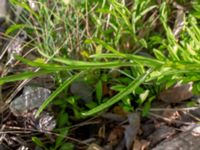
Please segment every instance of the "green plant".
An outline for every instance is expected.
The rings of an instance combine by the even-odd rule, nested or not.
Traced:
[[[56,89],[40,108],[37,113],[37,116],[51,103],[55,100],[60,99],[67,105],[62,109],[60,116],[68,114],[67,110],[68,106],[72,107],[74,118],[78,119],[93,116],[98,113],[106,110],[121,101],[121,104],[128,107],[127,110],[132,112],[130,101],[135,101],[139,107],[143,107],[143,116],[147,115],[152,102],[161,88],[169,87],[177,82],[186,83],[192,81],[194,82],[194,92],[199,93],[199,76],[200,56],[199,52],[200,46],[199,9],[199,2],[194,0],[190,3],[191,9],[188,6],[188,12],[174,8],[171,1],[161,2],[146,0],[136,0],[127,2],[123,0],[93,1],[86,0],[82,1],[72,1],[66,5],[61,1],[55,1],[39,0],[37,5],[41,8],[37,11],[32,11],[30,7],[24,0],[22,4],[16,0],[11,0],[12,4],[19,5],[24,8],[24,12],[20,18],[21,24],[13,24],[7,31],[8,35],[15,33],[18,29],[23,28],[28,34],[31,40],[29,47],[34,47],[37,57],[33,60],[29,60],[20,56],[16,56],[16,59],[25,64],[34,68],[38,68],[41,70],[34,72],[23,72],[19,74],[11,75],[0,79],[0,84],[31,78],[45,74],[52,74],[56,80],[57,85]],[[80,107],[75,96],[69,96],[71,98],[60,98],[59,95],[63,95],[68,96],[65,92],[72,82],[79,79],[88,80],[95,88],[95,96],[93,102]],[[173,30],[178,30],[172,22],[177,16],[173,10],[181,11],[183,18],[180,19],[182,24],[177,38]],[[103,92],[103,82],[109,83],[110,89],[116,92],[112,97],[105,96]],[[116,70],[120,77],[114,79],[110,71]],[[189,2],[181,1],[180,4],[183,6]],[[70,117],[66,122],[60,124],[69,124]],[[32,17],[27,20],[27,13]],[[61,107],[62,102],[56,106]],[[154,91],[148,89],[155,89]]]

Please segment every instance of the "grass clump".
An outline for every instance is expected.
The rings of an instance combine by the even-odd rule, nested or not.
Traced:
[[[61,108],[58,114],[59,118],[69,117],[59,124],[59,128],[70,124],[70,119],[78,119],[94,115],[107,109],[116,104],[121,106],[127,111],[134,111],[132,103],[137,103],[137,107],[144,107],[144,114],[147,112],[153,99],[162,87],[168,87],[179,81],[183,83],[194,82],[194,87],[199,87],[199,82],[200,46],[199,9],[200,5],[198,1],[174,1],[161,2],[149,0],[120,1],[114,0],[91,1],[87,0],[79,1],[51,1],[39,0],[36,4],[39,9],[34,11],[26,1],[20,2],[16,0],[10,0],[14,10],[19,4],[24,10],[20,15],[18,24],[13,23],[6,31],[9,36],[14,34],[19,30],[23,30],[27,32],[29,38],[28,47],[33,48],[36,56],[33,61],[20,56],[14,57],[24,64],[40,69],[34,72],[23,72],[19,74],[7,76],[0,79],[1,84],[18,80],[22,80],[45,74],[52,74],[56,82],[56,88],[52,94],[40,108],[37,113],[37,117],[51,102]],[[68,94],[67,89],[71,83],[78,80],[83,80],[95,87],[93,99],[89,104],[84,104],[82,108],[77,102],[81,100],[75,96]],[[106,95],[103,89],[104,85],[108,86],[115,94]],[[70,118],[67,110],[73,111]],[[199,88],[195,88],[194,92],[198,92]]]

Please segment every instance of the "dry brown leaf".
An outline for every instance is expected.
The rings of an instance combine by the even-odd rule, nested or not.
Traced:
[[[146,140],[140,140],[136,138],[134,141],[133,148],[132,150],[146,150],[150,144],[150,142]]]
[[[105,125],[104,124],[99,128],[98,133],[98,137],[103,138],[104,140],[105,136]]]
[[[92,143],[92,145],[91,143],[87,149],[88,150],[103,150],[103,148],[98,145],[94,143]]]
[[[176,120],[181,118],[181,116],[178,111],[174,110],[175,111],[169,111],[166,109],[165,108],[162,114],[162,116],[169,119],[169,122],[167,123],[172,123]],[[168,108],[170,108],[169,106]]]
[[[103,92],[103,96],[106,96],[107,95],[111,97],[115,94],[115,91],[111,89],[110,88],[108,84],[107,83],[103,83],[103,90],[102,88]]]
[[[125,131],[124,133],[125,137],[125,141],[127,150],[131,149],[133,142],[136,136],[139,131],[140,127],[140,117],[138,113],[132,113],[128,115],[128,117],[129,125],[125,126]]]
[[[111,132],[108,138],[108,142],[113,145],[114,143],[114,145],[119,143],[120,140],[123,136],[124,128],[120,126],[118,126],[114,128]]]
[[[124,111],[122,107],[118,106],[115,106],[112,111],[114,112],[112,113],[114,113],[121,116],[126,116],[127,118],[127,112]]]
[[[184,7],[183,7],[177,3],[175,2],[173,2],[174,7],[178,8],[177,9],[176,16],[175,25],[174,23],[173,33],[176,39],[178,39],[182,30],[183,30],[184,26],[186,22],[185,21],[185,12]]]
[[[193,96],[192,91],[192,83],[187,83],[189,84],[183,84],[174,86],[167,89],[163,91],[159,94],[158,99],[159,99],[167,103],[178,103],[188,99],[192,97]]]

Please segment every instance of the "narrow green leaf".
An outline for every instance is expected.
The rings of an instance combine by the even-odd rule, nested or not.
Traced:
[[[69,131],[69,129],[68,128],[64,128],[60,130],[60,134],[59,135],[56,139],[55,145],[55,149],[59,149],[57,148],[60,147],[65,139],[65,138],[67,135]]]
[[[102,98],[103,93],[102,92],[102,82],[103,81],[99,80],[96,86],[96,97],[99,103],[100,103],[100,102]]]
[[[123,55],[125,54],[121,53],[105,42],[104,41],[97,38],[94,38],[91,40],[99,44],[100,44],[104,47],[109,51],[120,56],[125,56]]]
[[[42,75],[48,74],[54,71],[46,70],[40,70],[42,71],[34,72],[26,72],[17,74],[4,77],[0,78],[0,85],[1,85],[8,82],[12,82],[16,81],[23,80],[36,77]]]
[[[102,111],[107,108],[111,106],[121,100],[125,97],[133,92],[140,84],[144,82],[147,77],[151,72],[151,70],[148,70],[145,74],[137,78],[133,81],[125,88],[120,92],[114,96],[109,100],[104,103],[103,103],[100,105],[88,111],[84,112],[83,112],[80,114],[84,117],[90,116]]]
[[[74,150],[74,145],[72,143],[66,142],[68,143],[64,143],[59,150]]]
[[[109,53],[105,54],[98,54],[92,55],[89,57],[94,58],[119,58],[117,59],[122,58],[133,61],[134,62],[136,62],[146,66],[153,67],[157,67],[162,65],[166,62],[163,62],[163,61],[152,58],[150,58],[142,56],[131,54],[126,54],[122,55],[124,56],[115,54]]]
[[[155,49],[153,50],[155,57],[159,60],[165,60],[166,58],[166,56],[159,50]]]
[[[155,5],[151,6],[147,8],[141,12],[140,13],[135,19],[135,23],[136,22],[140,19],[141,19],[142,15],[143,16],[155,8],[158,8],[156,7],[158,6]]]
[[[149,111],[151,107],[151,102],[149,101],[145,103],[142,113],[142,116],[147,117],[149,113]]]
[[[82,72],[79,73],[69,78],[65,81],[64,81],[62,85],[55,90],[45,101],[38,110],[36,114],[36,117],[38,117],[43,110],[47,107],[49,103],[51,103],[54,98],[60,93],[68,86],[82,74]]]
[[[32,141],[37,145],[40,147],[42,147],[42,148],[46,149],[44,144],[40,139],[36,137],[32,137]]]
[[[5,33],[8,35],[9,34],[19,29],[25,28],[27,25],[25,24],[14,24],[12,25],[7,29]]]
[[[42,68],[46,70],[59,71],[67,69],[66,68],[66,67],[61,66],[57,64],[49,64],[51,63],[48,64],[40,62],[34,61],[32,61],[17,55],[15,55],[15,57],[18,61],[19,60],[24,63],[33,67],[37,67]]]
[[[23,1],[9,0],[10,3],[14,5],[17,5],[23,8],[32,14],[36,17],[39,17],[37,15],[30,7],[27,3]]]
[[[85,68],[86,67],[106,67],[110,66],[115,67],[116,65],[116,67],[120,65],[121,64],[122,66],[126,64],[129,65],[131,64],[127,63],[124,63],[120,61],[116,61],[104,62],[90,62],[80,61],[72,60],[61,58],[53,58],[54,61],[62,63],[76,68],[77,67],[81,68],[81,67]]]
[[[53,58],[54,61],[65,64],[66,66],[61,65],[57,64],[48,64],[40,62],[32,61],[29,60],[19,56],[15,56],[17,60],[19,60],[26,64],[31,66],[33,67],[37,67],[41,68],[45,70],[54,71],[73,70],[84,69],[82,70],[89,69],[106,68],[120,67],[123,66],[132,66],[132,63],[126,62],[117,61],[105,62],[91,62],[79,61],[67,59],[61,58]]]

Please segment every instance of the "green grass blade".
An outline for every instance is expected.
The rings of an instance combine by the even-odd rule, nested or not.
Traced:
[[[44,143],[37,137],[32,137],[32,141],[37,145],[40,147],[41,147],[46,150],[47,150]]]
[[[10,3],[14,5],[17,5],[23,8],[29,12],[36,17],[38,17],[38,16],[30,7],[26,2],[22,1],[18,2],[20,1],[14,0],[9,0]]]
[[[73,60],[62,58],[53,58],[54,61],[68,65],[72,67],[76,67],[75,68],[77,67],[82,68],[80,67],[85,68],[91,68],[89,67],[94,68],[92,67],[97,68],[101,67],[99,68],[112,67],[117,67],[126,65],[129,66],[132,64],[127,62],[126,63],[120,62],[122,61],[118,61],[102,62],[93,62],[79,61]]]
[[[113,97],[109,100],[104,103],[103,103],[100,105],[88,111],[84,112],[83,112],[80,114],[84,117],[91,116],[106,109],[107,108],[118,102],[124,97],[128,95],[134,91],[140,84],[144,82],[147,77],[151,72],[151,69],[149,70],[143,75],[137,78],[133,81],[125,88],[120,92]]]
[[[151,6],[147,8],[141,12],[140,13],[135,19],[135,23],[136,22],[141,19],[144,15],[156,8],[158,7],[156,5],[152,5],[154,6]]]
[[[19,30],[20,29],[24,29],[22,28],[29,27],[25,24],[13,24],[15,25],[11,25],[6,31],[5,34],[9,35],[9,34],[14,32],[15,31]]]
[[[106,62],[91,62],[81,61],[73,60],[62,58],[52,58],[52,60],[53,60],[60,63],[65,64],[65,66],[62,66],[58,64],[53,64],[51,63],[47,64],[43,62],[39,61],[41,62],[31,61],[29,60],[19,56],[16,56],[16,58],[24,63],[33,67],[37,67],[41,68],[45,70],[54,71],[73,70],[82,69],[80,70],[91,69],[98,69],[109,68],[125,66],[132,66],[133,64],[129,62],[116,61]]]
[[[121,53],[105,42],[104,41],[97,38],[92,38],[94,39],[88,39],[84,42],[88,43],[95,42],[101,45],[107,49],[109,51],[120,56],[124,56],[123,53]]]
[[[122,58],[133,61],[134,62],[139,63],[146,66],[153,67],[157,67],[162,65],[166,62],[152,58],[150,58],[142,56],[131,54],[126,54],[120,55],[108,53],[106,54],[96,54],[89,56],[92,58],[118,58],[116,59]]]
[[[38,110],[36,114],[36,117],[38,117],[43,110],[47,107],[49,103],[51,103],[54,98],[60,93],[68,86],[82,74],[82,72],[79,73],[69,78],[65,81],[64,81],[62,85],[59,85],[61,86],[57,88],[45,101]]]
[[[137,55],[129,54],[127,54],[126,57],[134,62],[140,63],[141,64],[145,66],[153,67],[157,67],[163,65],[165,62],[157,60],[158,59],[150,58],[146,57]]]
[[[26,72],[14,75],[12,75],[0,78],[0,85],[1,85],[8,82],[12,82],[16,81],[23,80],[30,78],[36,77],[42,75],[48,74],[52,72],[53,71],[47,70],[40,70],[42,71],[34,72]]]
[[[66,67],[65,66],[61,66],[57,64],[48,63],[48,64],[43,61],[45,60],[39,61],[32,61],[17,55],[14,57],[18,60],[19,60],[25,64],[29,65],[30,66],[35,67],[42,68],[46,70],[59,71],[66,70]]]

